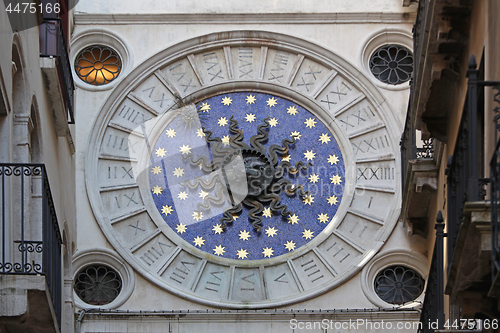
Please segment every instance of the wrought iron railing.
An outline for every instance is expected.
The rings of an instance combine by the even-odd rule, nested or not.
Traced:
[[[62,284],[61,265],[61,249],[62,241],[49,183],[44,164],[10,164],[0,163],[0,214],[1,232],[0,247],[1,251],[0,274],[45,275],[59,327],[61,323],[62,298],[61,291]]]
[[[494,118],[495,128],[495,133],[494,137],[495,141],[495,149],[490,164],[491,194],[491,224],[492,246],[492,280],[495,281],[495,278],[500,271],[500,82],[490,82],[493,86],[493,90],[497,92],[493,94],[493,99],[496,105],[493,110],[495,114]]]
[[[443,238],[447,235],[443,232],[444,228],[443,218],[441,211],[439,211],[436,220],[435,228],[436,230],[436,237],[431,265],[429,273],[425,292],[425,296],[420,319],[420,325],[418,333],[434,333],[436,329],[443,329],[445,324],[444,303],[444,253]]]
[[[40,26],[40,56],[43,57],[56,58],[60,83],[63,89],[64,97],[68,111],[68,123],[74,124],[74,85],[69,57],[63,30],[61,19],[55,18],[51,19],[45,18]]]
[[[485,81],[478,81],[479,70],[476,69],[476,63],[473,55],[471,57],[467,73],[468,79],[468,87],[465,106],[457,135],[453,155],[449,157],[446,173],[447,177],[447,185],[448,197],[447,199],[448,211],[447,215],[448,221],[447,231],[448,235],[448,268],[452,264],[458,234],[463,218],[463,210],[465,202],[470,201],[477,201],[484,200],[486,193],[486,187],[489,182],[489,178],[484,178],[482,169],[484,150],[484,140],[481,132],[485,130],[482,118],[484,115],[483,109],[478,112],[478,97],[482,92],[480,83]]]

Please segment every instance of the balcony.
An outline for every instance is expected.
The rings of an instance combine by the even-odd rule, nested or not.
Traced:
[[[428,234],[428,215],[433,201],[435,201],[437,190],[437,183],[442,145],[438,140],[431,138],[427,140],[422,140],[420,131],[416,130],[415,125],[415,115],[409,111],[407,117],[405,128],[401,142],[401,154],[403,183],[403,195],[402,210],[400,219],[404,224],[409,234],[412,235],[416,234],[426,238]]]
[[[47,95],[49,98],[53,112],[56,130],[58,136],[70,136],[68,124],[74,124],[74,86],[68,52],[61,22],[61,19],[51,19],[45,18],[40,26],[39,32],[40,36],[40,63],[47,89]]]
[[[61,246],[62,242],[50,188],[44,164],[8,164],[2,163],[0,168],[0,292],[2,299],[0,306],[0,331],[4,325],[9,327],[9,331],[24,332],[34,332],[43,327],[43,332],[59,332],[61,321],[61,290],[62,286],[61,257]]]

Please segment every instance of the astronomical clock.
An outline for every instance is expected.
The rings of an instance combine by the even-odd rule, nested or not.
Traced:
[[[155,55],[136,68],[113,90],[95,121],[86,158],[85,170],[87,191],[96,219],[109,242],[135,270],[156,285],[171,293],[205,305],[230,308],[268,308],[299,302],[334,289],[358,272],[379,251],[396,223],[399,198],[398,126],[386,102],[361,72],[337,55],[308,42],[281,35],[252,32],[232,32],[209,35],[175,45]]]

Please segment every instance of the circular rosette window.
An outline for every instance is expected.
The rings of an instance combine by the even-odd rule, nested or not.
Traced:
[[[190,110],[182,109],[173,116],[155,141],[150,160],[149,184],[154,204],[168,226],[188,243],[210,254],[229,259],[250,260],[273,258],[296,250],[308,243],[322,232],[336,213],[343,196],[345,179],[344,160],[334,136],[320,119],[301,106],[288,99],[274,95],[256,92],[233,92],[206,98]]]

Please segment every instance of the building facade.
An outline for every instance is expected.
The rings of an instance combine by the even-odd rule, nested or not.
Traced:
[[[212,1],[152,3],[83,1],[66,6],[70,15],[55,18],[55,30],[38,15],[24,16],[39,23],[25,29],[10,26],[7,11],[2,12],[3,45],[13,45],[2,49],[2,97],[4,104],[0,129],[3,169],[2,194],[3,231],[2,304],[13,302],[19,306],[2,306],[1,332],[29,331],[37,316],[54,318],[46,331],[77,332],[180,332],[206,331],[321,332],[417,332],[434,242],[429,220],[437,211],[432,195],[420,195],[433,186],[433,173],[442,168],[436,156],[444,154],[445,144],[431,162],[424,158],[416,162],[430,165],[415,185],[417,195],[407,199],[408,166],[399,145],[407,114],[411,74],[414,68],[413,92],[434,89],[415,86],[431,78],[418,76],[425,66],[413,62],[424,44],[414,45],[412,30],[417,14],[421,17],[424,5],[408,1],[343,1],[226,3]],[[59,239],[61,258],[48,258],[48,220],[56,226],[53,237]],[[44,271],[29,272],[4,264],[20,262],[22,267],[41,259]],[[54,271],[61,286],[52,283],[48,268],[60,261],[60,271]],[[43,252],[29,251],[28,243],[43,242]],[[64,36],[48,42],[46,32],[63,31]],[[11,163],[41,163],[22,166],[18,177]],[[416,114],[412,107],[424,94],[411,98],[409,114]],[[423,132],[444,142],[429,126]],[[406,208],[419,196],[421,201],[412,211]],[[44,50],[60,44],[56,49],[51,54]],[[50,195],[44,195],[50,182]],[[50,309],[41,314],[35,309]]]

